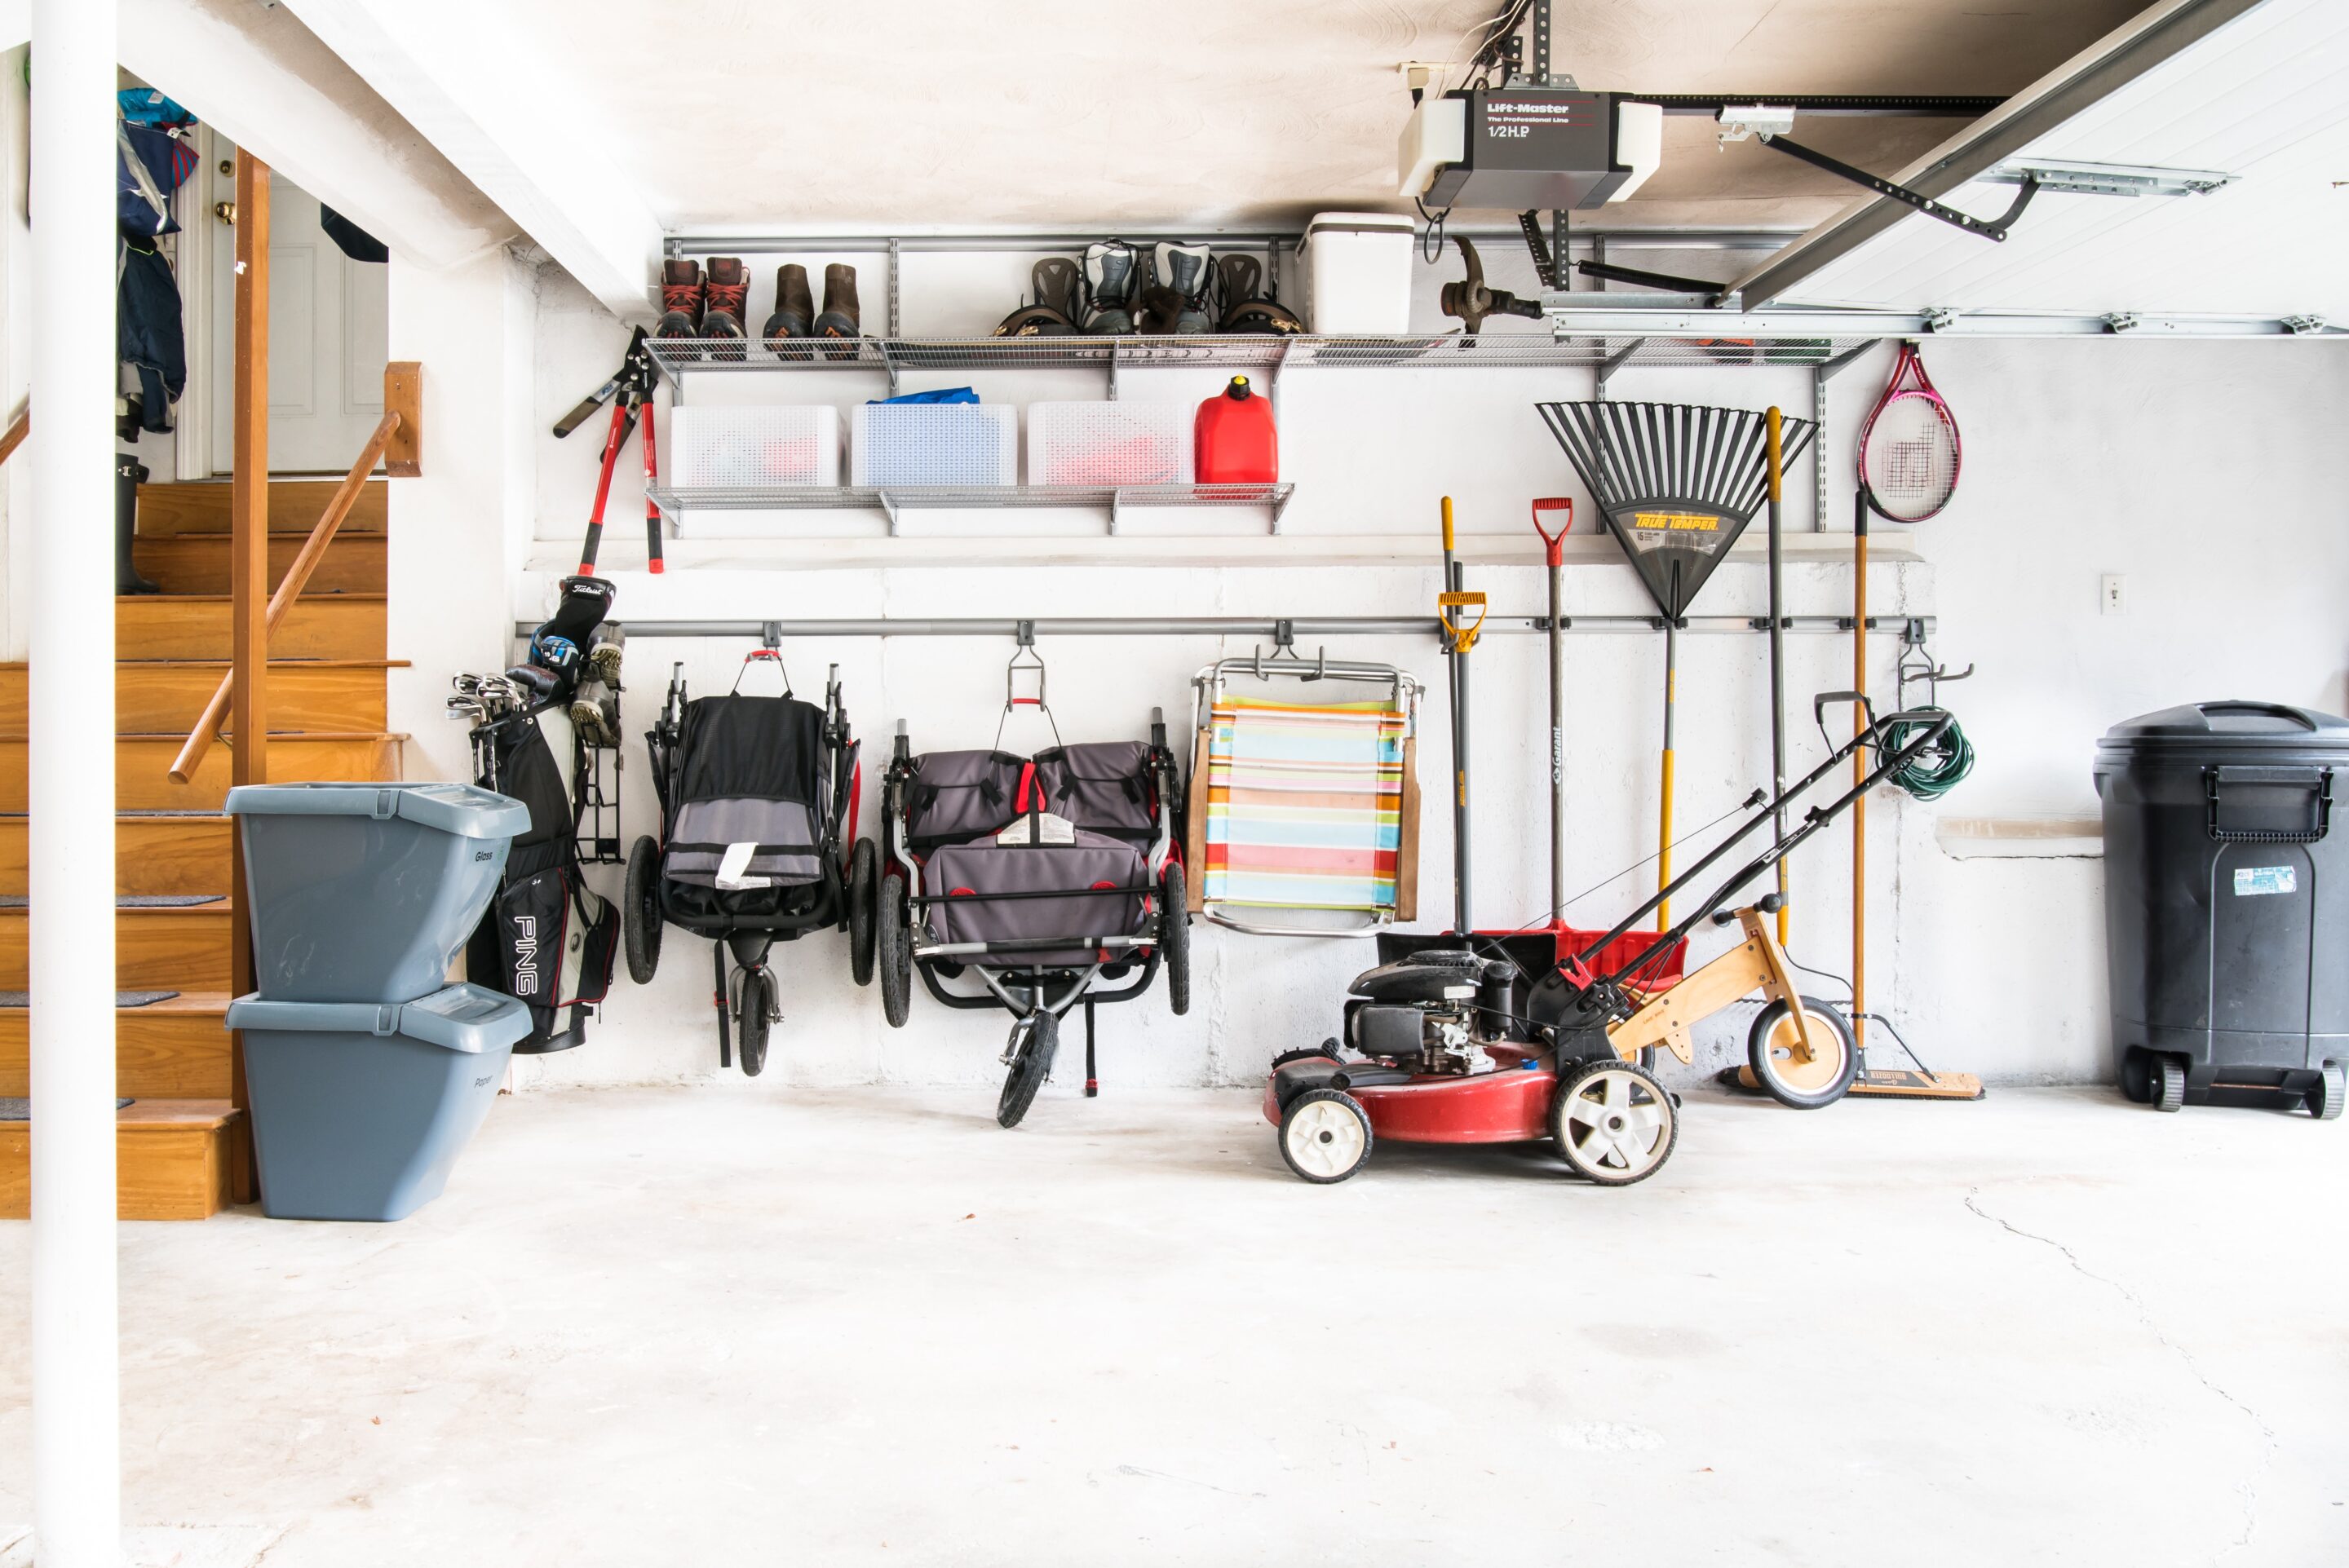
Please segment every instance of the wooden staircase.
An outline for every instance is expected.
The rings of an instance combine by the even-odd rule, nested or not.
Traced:
[[[125,991],[176,990],[174,998],[118,1009],[118,1094],[135,1102],[119,1113],[119,1216],[126,1219],[203,1219],[228,1202],[238,1141],[230,1037],[223,1022],[231,982],[231,833],[222,808],[230,779],[230,749],[215,746],[187,785],[170,780],[171,764],[227,669],[231,634],[228,591],[229,483],[151,484],[141,490],[137,563],[165,593],[118,601],[115,882],[119,985]],[[400,736],[386,732],[385,489],[381,479],[368,483],[272,645],[267,675],[270,775],[276,779],[393,779],[401,776]],[[0,993],[26,987],[26,667],[0,664]],[[277,480],[269,487],[273,583],[336,488],[332,481]],[[0,1218],[28,1212],[28,1123],[0,1121]],[[27,1095],[27,1012],[0,1006],[0,1098]]]

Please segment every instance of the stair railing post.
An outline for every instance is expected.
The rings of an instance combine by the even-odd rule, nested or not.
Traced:
[[[269,560],[269,456],[268,444],[270,170],[251,150],[240,148],[235,158],[236,211],[233,299],[233,445],[232,490],[232,784],[266,783]],[[241,827],[232,824],[232,994],[245,995],[255,985]],[[241,1034],[232,1037],[232,1099],[242,1116],[232,1131],[231,1191],[236,1202],[252,1202],[254,1192],[251,1128]]]
[[[42,443],[30,452],[32,505],[47,525],[28,529],[30,599],[27,774],[29,933],[32,1501],[37,1561],[46,1568],[110,1568],[120,1561],[115,891],[116,727],[113,495],[115,349],[116,6],[80,0],[34,0],[31,35],[41,81],[31,100],[30,176],[39,215],[31,233],[31,377],[43,403]]]

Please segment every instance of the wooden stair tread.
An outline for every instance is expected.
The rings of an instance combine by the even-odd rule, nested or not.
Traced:
[[[134,1103],[117,1111],[118,1217],[124,1220],[193,1221],[208,1218],[228,1205],[233,1144],[243,1114],[226,1099],[134,1098]],[[0,1122],[0,1218],[24,1218],[29,1211],[31,1122]]]
[[[270,743],[336,742],[357,740],[390,740],[405,742],[413,738],[412,733],[383,730],[336,730],[282,731],[271,730]],[[184,738],[184,735],[174,738],[168,732],[119,732],[115,738],[118,741],[150,742],[160,738]],[[0,731],[0,744],[28,744],[31,737],[26,733]],[[222,735],[233,735],[233,731],[223,729]]]
[[[153,1130],[199,1128],[208,1130],[223,1127],[241,1114],[228,1099],[134,1099],[133,1104],[117,1110],[118,1127],[126,1130]]]
[[[196,605],[215,603],[228,605],[233,603],[233,595],[224,593],[186,594],[152,594],[118,595],[118,603]],[[305,592],[298,603],[308,603],[320,602],[384,603],[388,596],[382,593],[335,593],[314,594]]]
[[[272,670],[377,669],[401,669],[414,667],[411,660],[398,659],[272,657],[267,664]],[[143,669],[171,668],[192,668],[228,671],[232,661],[225,659],[178,657],[169,656],[156,659],[117,659],[118,665],[129,665]],[[0,661],[0,673],[27,673],[29,666],[26,661]]]
[[[140,538],[167,538],[182,535],[223,534],[230,531],[231,480],[216,480],[152,481],[140,488],[138,531]],[[307,535],[340,481],[331,478],[273,476],[268,488],[270,531],[274,534]],[[367,480],[342,527],[346,532],[381,533],[387,526],[388,486],[385,477]]]

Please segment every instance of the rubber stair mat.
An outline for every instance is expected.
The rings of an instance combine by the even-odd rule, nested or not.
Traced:
[[[182,994],[176,990],[125,990],[117,992],[115,1005],[118,1009],[140,1008],[177,998]],[[0,991],[0,1009],[29,1007],[29,991]]]
[[[0,1097],[0,1122],[13,1121],[26,1122],[30,1120],[31,1105],[28,1098]],[[118,1111],[136,1103],[132,1099],[117,1099],[116,1105]]]

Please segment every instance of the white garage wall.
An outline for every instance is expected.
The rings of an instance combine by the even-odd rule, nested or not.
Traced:
[[[2116,718],[2194,697],[2252,696],[2340,709],[2345,657],[2333,611],[2349,585],[2349,452],[2329,432],[2349,379],[2349,356],[2323,344],[1966,343],[1928,346],[1932,370],[1963,422],[1969,460],[1962,492],[1945,517],[1913,531],[1879,524],[1872,607],[1940,616],[1936,652],[1979,673],[1947,693],[1982,752],[1974,779],[1933,808],[1885,793],[1871,810],[1870,996],[1935,1063],[2003,1081],[2104,1076],[2101,867],[2094,858],[1951,858],[1936,830],[1943,817],[2014,821],[2094,814],[2088,765],[2095,736]],[[672,554],[709,563],[653,579],[640,572],[641,494],[632,447],[610,502],[605,562],[624,618],[1420,614],[1432,606],[1436,499],[1450,492],[1490,555],[1473,573],[1505,614],[1541,608],[1526,499],[1579,489],[1529,405],[1590,395],[1584,372],[1297,372],[1282,387],[1285,472],[1299,482],[1289,566],[1070,564],[1071,546],[1005,540],[987,567],[925,565],[922,545],[869,546],[853,569],[798,570],[788,541],[676,542]],[[1159,995],[1101,1012],[1105,1092],[1128,1085],[1250,1081],[1274,1053],[1330,1033],[1346,978],[1368,962],[1368,944],[1254,939],[1199,925],[1193,1013],[1174,1019]],[[824,933],[776,950],[786,1005],[764,1083],[995,1082],[1003,1015],[949,1012],[917,995],[910,1026],[893,1032],[846,975],[844,938]],[[1576,634],[1569,645],[1571,887],[1585,887],[1651,851],[1654,832],[1661,637],[1633,633]],[[1544,660],[1539,637],[1494,636],[1475,653],[1478,924],[1505,926],[1539,914],[1547,892]],[[985,746],[994,734],[1008,640],[787,641],[784,655],[803,695],[837,662],[867,752],[867,824],[890,732],[905,719],[918,748]],[[513,613],[534,619],[575,552],[600,448],[600,424],[556,443],[545,428],[616,364],[626,333],[557,273],[542,273],[535,327],[537,547],[513,586]],[[643,1082],[716,1076],[709,944],[672,931],[653,987],[619,981],[586,1048],[530,1064],[526,1077],[547,1084]],[[1679,818],[1692,827],[1731,807],[1768,774],[1765,652],[1761,637],[1689,634],[1682,642]],[[1068,739],[1138,737],[1153,706],[1187,712],[1189,676],[1220,651],[1211,639],[1044,639],[1057,717]],[[1431,686],[1420,769],[1429,793],[1421,868],[1428,929],[1449,914],[1443,672],[1431,640],[1345,641],[1331,654],[1404,662]],[[1026,270],[1025,257],[909,263],[904,318],[912,331],[984,331]],[[1795,956],[1839,971],[1847,954],[1847,835],[1840,825],[1796,862]],[[1809,377],[1797,371],[1626,371],[1612,396],[1809,408]],[[744,648],[726,642],[631,640],[626,728],[649,724],[674,659],[701,693],[728,685]],[[1849,684],[1848,637],[1788,637],[1794,767],[1822,754],[1807,694]],[[394,592],[394,655],[416,660],[413,710],[480,649],[428,629],[446,617]],[[1850,434],[1889,367],[1889,350],[1834,382],[1830,528],[1847,528]],[[908,377],[907,387],[973,380],[990,400],[1099,397],[1099,377],[1074,373]],[[1568,614],[1643,609],[1629,569],[1600,555],[1568,573]],[[1099,516],[998,512],[921,520],[940,531],[1101,531]],[[1846,611],[1849,566],[1813,562],[1789,573],[1791,611]],[[1700,614],[1757,614],[1765,587],[1758,565],[1726,566],[1696,605]],[[1133,372],[1123,396],[1194,399],[1214,390],[1214,376]],[[883,392],[870,377],[799,377],[785,399],[854,401]],[[624,777],[629,833],[650,830],[655,812],[636,743]],[[1330,565],[1339,538],[1394,534],[1392,563]],[[1601,927],[1634,902],[1635,875],[1578,904],[1576,917]],[[782,526],[881,534],[880,520],[801,514]],[[2128,614],[2098,614],[2099,574],[2128,574]],[[1709,1067],[1743,1044],[1741,1016],[1708,1031]],[[1790,527],[1809,529],[1808,463],[1789,485]],[[1889,697],[1895,645],[1877,639],[1869,683]],[[459,767],[453,725],[429,770]],[[1167,548],[1131,540],[1131,560],[1164,561]],[[1043,745],[1023,717],[1006,742]],[[1073,1063],[1049,1092],[1074,1093]]]

